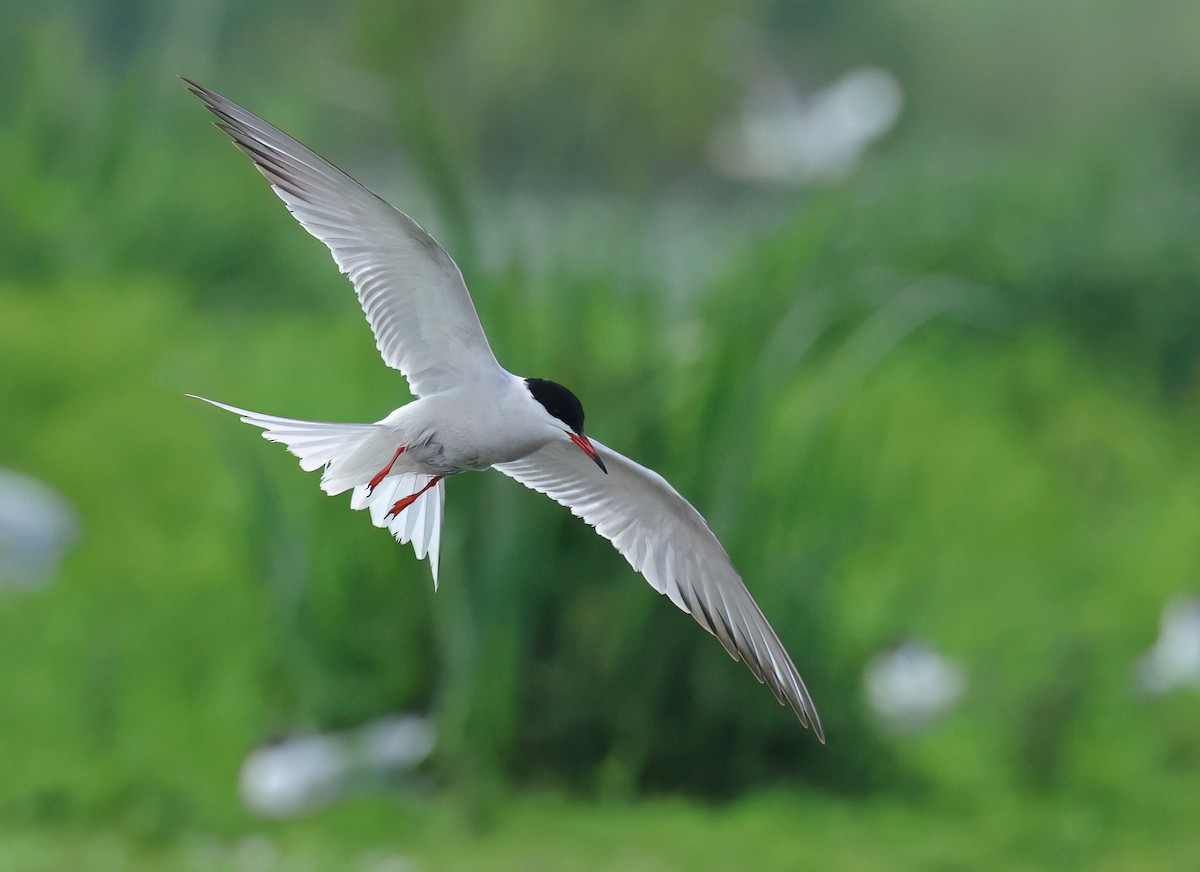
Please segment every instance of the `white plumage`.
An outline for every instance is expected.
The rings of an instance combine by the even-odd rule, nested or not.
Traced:
[[[564,505],[609,541],[649,583],[712,634],[824,741],[815,706],[793,663],[702,516],[658,474],[583,435],[583,408],[567,388],[539,379],[523,379],[501,368],[490,348],[458,268],[446,252],[418,224],[291,137],[213,91],[185,79],[218,119],[218,124],[251,159],[302,226],[326,245],[354,286],[385,363],[402,372],[417,399],[372,425],[313,422],[265,415],[206,399],[262,430],[264,438],[286,445],[307,472],[322,469],[322,488],[330,495],[352,490],[351,508],[368,510],[373,524],[388,529],[400,543],[411,543],[418,559],[429,558],[436,586],[446,475],[492,467]]]

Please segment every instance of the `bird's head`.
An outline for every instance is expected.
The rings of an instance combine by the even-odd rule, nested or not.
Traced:
[[[525,383],[533,399],[537,401],[555,421],[564,427],[564,434],[607,474],[605,466],[595,449],[584,433],[584,412],[581,402],[569,389],[552,381],[536,378],[526,378]]]

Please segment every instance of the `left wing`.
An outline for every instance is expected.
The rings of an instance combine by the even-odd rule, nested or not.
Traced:
[[[503,374],[491,350],[459,269],[447,253],[422,227],[337,167],[279,129],[217,93],[185,78],[189,87],[218,119],[217,124],[251,160],[300,224],[329,249],[341,271],[351,279],[385,364],[404,374],[412,391],[418,398]]]
[[[730,559],[698,511],[659,475],[592,439],[592,443],[607,467],[608,475],[601,474],[568,440],[557,440],[525,458],[493,467],[568,508],[605,538],[658,590],[715,636],[735,660],[743,660],[759,681],[768,684],[781,704],[789,705],[803,725],[811,727],[823,743],[824,735],[815,706],[794,664],[733,566]]]

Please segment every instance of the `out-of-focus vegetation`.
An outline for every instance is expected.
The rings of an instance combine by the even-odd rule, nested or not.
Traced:
[[[1200,696],[1140,697],[1131,664],[1153,642],[1163,601],[1196,586],[1200,556],[1200,52],[1200,7],[1185,0],[1088,4],[773,3],[400,3],[363,1],[335,12],[312,4],[63,4],[51,15],[17,1],[0,14],[0,464],[44,479],[80,512],[83,535],[53,586],[0,594],[0,859],[14,868],[249,868],[264,857],[286,869],[369,867],[392,849],[441,868],[788,866],[810,862],[855,868],[1014,865],[1162,868],[1200,855]],[[192,391],[270,412],[332,420],[375,420],[406,398],[398,376],[380,365],[350,289],[173,76],[193,75],[295,133],[434,229],[462,264],[496,353],[510,370],[562,380],[585,399],[591,434],[662,472],[706,514],[810,684],[831,741],[822,748],[747,673],[565,511],[497,474],[450,481],[439,593],[423,565],[246,428],[182,397]],[[780,69],[813,87],[863,62],[887,67],[906,90],[903,122],[846,181],[814,190],[749,191],[715,180],[705,166],[707,139],[759,68]],[[237,769],[248,750],[286,732],[347,727],[398,709],[433,712],[440,742],[427,782],[438,798],[368,799],[297,823],[263,826],[237,805]],[[967,670],[963,706],[922,735],[890,736],[876,728],[861,700],[861,667],[877,651],[909,635],[927,640]]]

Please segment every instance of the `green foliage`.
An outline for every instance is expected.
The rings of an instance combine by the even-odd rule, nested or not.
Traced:
[[[378,798],[358,801],[314,819],[259,826],[252,835],[237,838],[189,835],[166,845],[123,841],[106,832],[42,827],[4,833],[6,858],[19,869],[117,869],[143,872],[193,869],[232,872],[259,865],[285,872],[335,872],[346,869],[426,868],[489,871],[570,867],[585,872],[615,869],[676,870],[742,868],[784,869],[814,865],[883,872],[944,868],[1058,870],[1067,864],[1112,871],[1174,869],[1200,851],[1193,810],[1152,803],[1115,807],[1046,798],[996,794],[988,802],[921,805],[884,797],[863,802],[815,794],[767,792],[715,807],[676,797],[597,803],[553,793],[512,796],[481,821],[449,802],[391,804]]]
[[[1162,599],[1188,584],[1200,504],[1187,420],[1169,414],[1173,401],[1144,396],[1157,374],[1099,360],[1093,334],[1029,315],[1026,297],[982,292],[983,273],[879,296],[859,269],[843,275],[857,297],[825,291],[855,189],[814,204],[811,215],[690,304],[690,313],[665,312],[652,287],[632,287],[618,319],[599,279],[486,277],[474,287],[500,355],[524,342],[520,369],[562,376],[588,398],[593,433],[661,469],[704,509],[813,686],[834,742],[821,749],[706,637],[635,578],[618,555],[558,508],[500,478],[452,481],[443,593],[430,597],[425,570],[337,501],[321,500],[288,459],[180,396],[187,388],[302,415],[357,419],[378,416],[399,386],[376,361],[351,301],[333,321],[304,314],[215,315],[163,282],[5,290],[6,405],[30,411],[4,438],[11,462],[58,485],[83,512],[87,537],[60,590],[7,604],[16,685],[42,688],[14,742],[48,719],[70,724],[77,738],[49,748],[61,773],[99,758],[137,785],[137,758],[194,761],[197,772],[226,772],[249,743],[296,726],[337,727],[397,708],[438,705],[448,771],[529,773],[617,790],[688,785],[721,793],[768,779],[806,777],[849,791],[896,782],[897,765],[952,787],[987,779],[1087,781],[1114,748],[1079,755],[1079,731],[1153,729],[1144,709],[1127,707],[1128,664],[1150,636]],[[961,758],[951,772],[918,754],[901,765],[864,724],[855,695],[857,669],[879,646],[907,634],[933,639],[980,677],[974,699],[948,730]],[[877,229],[858,221],[859,251],[890,253],[889,273],[919,275],[926,264],[891,233],[889,213],[904,206],[884,200]],[[39,602],[73,631],[38,643],[27,635]],[[29,756],[27,778],[8,780],[9,801],[47,787],[45,762]],[[212,714],[241,726],[207,732],[196,722],[197,684],[213,687]],[[83,657],[78,686],[52,693],[50,675]],[[669,336],[683,316],[691,333],[683,364],[675,367]],[[1052,291],[1057,280],[1036,273],[1040,246],[1019,274]],[[982,179],[971,199],[985,203],[1005,184]],[[491,320],[499,300],[530,317]],[[1044,735],[1037,718],[1049,705],[1058,726]],[[758,288],[753,307],[735,302],[742,287]]]
[[[0,597],[0,682],[10,700],[0,721],[0,823],[12,852],[84,867],[112,847],[92,834],[106,828],[148,868],[175,868],[204,854],[201,832],[232,841],[252,827],[235,803],[236,769],[247,750],[284,732],[344,727],[396,710],[429,710],[438,718],[437,784],[450,788],[447,807],[397,808],[378,798],[273,832],[288,856],[339,869],[343,846],[410,835],[430,863],[525,867],[536,843],[542,859],[670,868],[755,861],[724,846],[756,844],[769,867],[803,852],[866,868],[961,866],[985,852],[1000,865],[1151,864],[1177,842],[1194,851],[1200,762],[1196,697],[1136,698],[1130,664],[1152,639],[1163,600],[1195,586],[1200,468],[1194,446],[1200,326],[1200,194],[1186,94],[1163,72],[1174,57],[1185,83],[1197,64],[1174,33],[1148,73],[1121,75],[1118,106],[1157,94],[1178,113],[1099,124],[1095,98],[1064,119],[1070,95],[1046,91],[1022,114],[1018,97],[970,103],[997,60],[985,32],[1013,27],[1029,8],[963,8],[951,22],[930,4],[811,4],[807,13],[733,2],[602,7],[527,2],[523,27],[497,4],[470,1],[430,9],[363,1],[336,28],[304,9],[282,31],[312,68],[247,87],[249,104],[303,135],[328,113],[312,96],[347,91],[347,132],[329,131],[336,145],[382,155],[394,116],[409,158],[433,194],[432,223],[461,261],[499,358],[514,371],[562,380],[585,399],[590,433],[667,475],[706,515],[810,683],[831,742],[822,748],[693,622],[648,588],[613,550],[560,508],[495,474],[450,481],[440,592],[433,594],[427,569],[246,428],[182,396],[191,391],[274,413],[335,420],[375,420],[407,398],[398,377],[380,365],[348,287],[175,82],[154,72],[148,47],[105,77],[88,75],[95,35],[69,15],[0,34],[14,70],[0,71],[9,101],[0,123],[0,463],[48,480],[80,511],[83,534],[53,587]],[[865,21],[876,59],[892,57],[917,106],[912,125],[847,184],[769,203],[712,187],[688,191],[689,204],[726,244],[722,270],[681,291],[667,280],[643,193],[658,179],[698,173],[706,134],[736,91],[709,52],[731,16],[774,27],[762,51],[821,43],[814,56],[859,60],[851,34]],[[539,189],[621,183],[614,205],[587,224],[601,263],[512,251],[501,266],[484,258],[475,197],[537,176]],[[963,708],[925,735],[886,737],[868,719],[859,692],[863,663],[882,647],[909,635],[929,640],[963,665],[972,681]],[[622,804],[626,798],[679,790],[722,800],[771,783],[808,792],[706,809],[658,801],[644,826]],[[496,804],[494,790],[545,783],[609,803],[560,809],[558,800]],[[230,12],[231,44],[196,64],[216,66],[276,21]],[[1109,2],[1071,57],[1091,58],[1128,13]],[[949,77],[950,28],[983,56],[981,70]],[[329,44],[361,50],[360,88],[340,87]],[[735,226],[741,214],[795,215],[766,234]],[[521,209],[498,197],[485,222],[518,222]],[[1044,63],[1061,40],[1045,35],[1020,44]],[[1179,4],[1156,31],[1197,32]],[[147,44],[184,26],[169,16],[139,32]],[[569,251],[566,229],[554,226],[542,250]],[[1061,139],[1021,140],[1052,117]],[[609,826],[631,834],[627,853],[612,854]],[[405,206],[382,170],[376,187]]]

